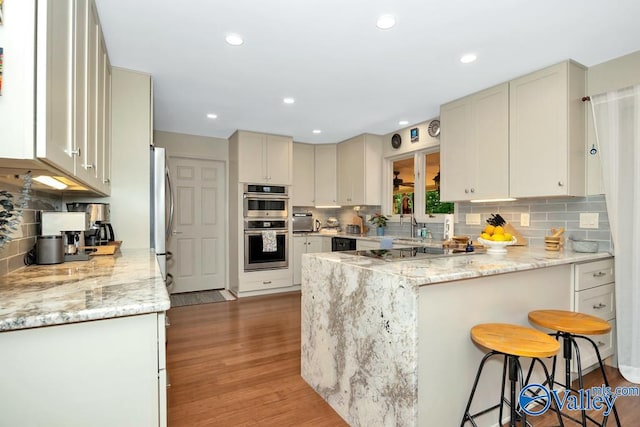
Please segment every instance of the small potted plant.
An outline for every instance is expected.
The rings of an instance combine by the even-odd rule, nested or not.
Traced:
[[[372,215],[369,221],[375,225],[376,225],[377,229],[377,235],[380,236],[384,235],[384,226],[385,228],[388,220],[388,218],[387,217],[379,213],[375,213],[377,214]]]

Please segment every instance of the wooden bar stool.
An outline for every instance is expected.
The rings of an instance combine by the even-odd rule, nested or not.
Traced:
[[[498,425],[502,425],[503,406],[506,402],[510,408],[510,426],[515,426],[518,419],[522,419],[522,425],[529,425],[526,420],[526,413],[520,408],[516,399],[516,390],[519,385],[521,391],[525,387],[519,357],[532,357],[532,368],[536,361],[542,366],[546,379],[550,382],[551,378],[545,364],[539,359],[557,355],[559,348],[559,342],[547,334],[534,329],[518,325],[498,323],[488,323],[474,326],[470,332],[472,340],[477,344],[490,350],[483,358],[479,366],[461,424],[462,427],[468,422],[477,427],[474,418],[499,408]],[[470,409],[484,365],[491,356],[504,356],[500,401],[495,405],[471,415]],[[510,385],[510,396],[508,400],[504,397],[507,371]],[[560,425],[564,425],[559,411],[554,402],[549,402],[554,404]]]
[[[591,315],[576,312],[560,310],[537,310],[529,313],[528,318],[532,324],[548,329],[556,331],[552,336],[563,338],[563,355],[565,362],[565,384],[555,380],[555,376],[557,355],[555,356],[552,371],[552,386],[556,384],[576,393],[583,388],[583,376],[579,349],[576,339],[583,339],[590,343],[595,351],[605,386],[609,386],[604,367],[597,344],[586,335],[598,335],[608,333],[612,328],[607,321]],[[606,426],[608,416],[604,416],[601,424],[586,414],[583,408],[580,421],[566,414],[562,415],[586,427],[588,420],[600,426]],[[578,374],[578,390],[571,388],[571,362],[573,355],[575,349],[576,363]],[[617,426],[620,426],[620,420],[614,404],[613,411]]]

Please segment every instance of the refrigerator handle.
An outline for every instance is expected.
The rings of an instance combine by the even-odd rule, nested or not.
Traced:
[[[167,226],[166,235],[167,240],[171,235],[171,230],[173,226],[174,216],[174,198],[173,191],[170,174],[168,168],[165,169],[169,193],[169,205],[170,209],[169,216],[169,220]]]

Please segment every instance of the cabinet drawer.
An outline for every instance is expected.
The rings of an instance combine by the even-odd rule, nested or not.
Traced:
[[[601,358],[604,359],[613,355],[615,346],[616,327],[615,320],[608,321],[612,328],[607,334],[595,335],[589,335],[588,337],[594,341],[598,347]],[[578,346],[580,350],[581,361],[583,372],[587,370],[588,368],[597,364],[598,360],[592,345],[585,340],[581,339],[577,339]],[[577,372],[577,368],[574,361],[572,368],[573,372]]]
[[[576,293],[576,301],[575,310],[578,312],[596,316],[605,320],[609,320],[615,318],[615,296],[614,289],[615,285],[613,283],[577,292]]]
[[[263,290],[284,287],[292,286],[293,284],[291,278],[283,279],[267,278],[256,280],[248,280],[240,282],[239,290],[242,292]]]
[[[592,288],[597,286],[614,282],[614,259],[609,259],[581,264],[577,264],[575,267],[575,289],[576,291]]]

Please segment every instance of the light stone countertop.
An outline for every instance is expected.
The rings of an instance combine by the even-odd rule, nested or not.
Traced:
[[[170,308],[170,300],[153,251],[146,249],[125,249],[113,256],[95,256],[86,261],[67,262],[55,265],[32,265],[0,277],[0,331],[6,331],[127,316],[166,311]]]
[[[592,261],[612,257],[610,253],[606,252],[592,253],[579,253],[569,250],[557,252],[550,252],[540,248],[518,247],[509,247],[506,255],[481,254],[465,255],[467,254],[402,261],[387,261],[341,252],[306,254],[302,257],[313,257],[359,268],[409,279],[414,286],[419,286],[484,276],[549,267],[559,265]]]

